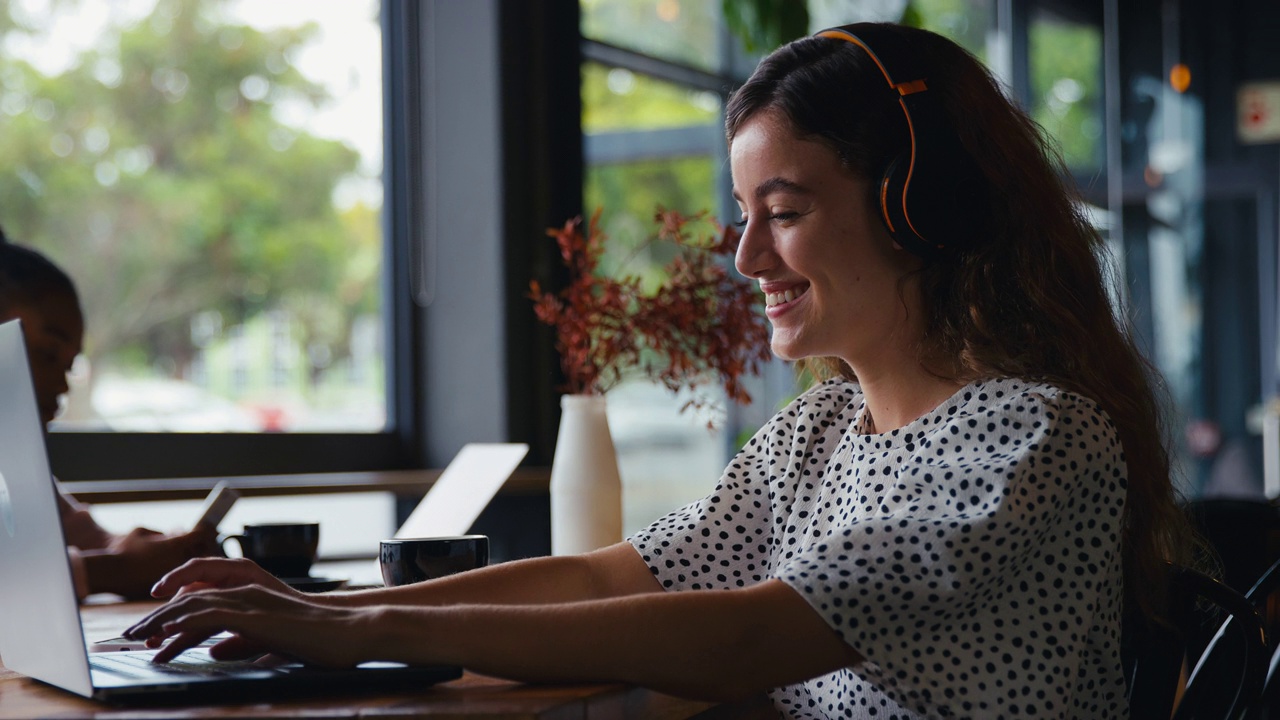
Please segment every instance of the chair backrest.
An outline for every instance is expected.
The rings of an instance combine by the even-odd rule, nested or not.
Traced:
[[[1280,556],[1280,507],[1264,499],[1234,498],[1197,498],[1186,503],[1185,508],[1190,519],[1202,536],[1211,545],[1221,561],[1223,582],[1241,594],[1245,594]]]
[[[1265,681],[1268,659],[1265,633],[1260,616],[1246,597],[1208,576],[1185,567],[1169,565],[1169,609],[1167,623],[1135,616],[1127,618],[1122,646],[1132,719],[1137,720],[1228,720],[1242,717],[1257,701]],[[1184,689],[1181,679],[1188,638],[1197,634],[1206,623],[1218,629],[1201,654],[1187,660],[1190,669]]]
[[[1175,701],[1181,690],[1181,674],[1187,638],[1178,627],[1161,625],[1137,615],[1125,618],[1122,639],[1122,648],[1131,720],[1169,720],[1172,716]]]
[[[1202,609],[1205,603],[1220,609],[1226,616],[1190,671],[1183,695],[1174,716],[1175,720],[1187,720],[1203,718],[1240,718],[1257,703],[1264,685],[1269,661],[1267,640],[1261,616],[1249,599],[1220,582],[1203,574],[1184,568],[1177,568],[1174,584],[1182,586],[1186,602],[1198,603],[1197,607]]]
[[[1271,718],[1280,718],[1280,652],[1280,644],[1275,633],[1269,632],[1268,637],[1273,647],[1261,695],[1259,699],[1246,715],[1249,720],[1267,720]],[[1264,572],[1247,592],[1246,597],[1259,611],[1265,619],[1277,617],[1277,605],[1280,605],[1280,560],[1277,560]],[[1269,631],[1274,624],[1267,624]]]

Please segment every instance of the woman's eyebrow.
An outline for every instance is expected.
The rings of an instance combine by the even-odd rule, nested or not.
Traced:
[[[756,199],[762,199],[772,194],[779,192],[798,194],[808,192],[803,186],[793,181],[778,176],[774,176],[763,182],[755,188],[754,193]]]
[[[756,200],[761,200],[774,193],[782,192],[796,194],[802,194],[808,192],[805,187],[793,181],[778,176],[774,176],[763,182],[755,188],[753,194]],[[741,201],[741,194],[735,186],[732,192],[733,199]]]

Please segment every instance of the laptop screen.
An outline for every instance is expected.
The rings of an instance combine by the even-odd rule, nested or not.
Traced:
[[[86,697],[127,696],[145,693],[186,691],[212,693],[221,700],[236,698],[224,689],[232,683],[242,692],[255,685],[257,690],[328,692],[340,687],[368,690],[422,686],[459,677],[462,669],[456,666],[406,666],[399,663],[365,663],[347,670],[314,670],[296,665],[287,672],[270,672],[259,667],[243,675],[205,675],[199,680],[161,672],[107,678],[100,674],[106,685],[95,688],[56,499],[56,491],[47,459],[44,434],[35,400],[20,325],[15,321],[0,325],[0,655],[6,668]],[[103,657],[121,659],[130,653],[115,652]]]
[[[7,668],[86,696],[92,695],[88,662],[75,591],[44,441],[44,432],[34,395],[20,323],[16,320],[0,324],[0,609],[0,656]]]
[[[527,453],[528,445],[520,443],[473,443],[465,446],[452,460],[396,533],[395,538],[450,536],[466,534],[479,516]]]

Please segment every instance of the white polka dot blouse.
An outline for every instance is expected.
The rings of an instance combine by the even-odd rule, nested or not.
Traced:
[[[1119,652],[1122,587],[1120,535],[1127,471],[1115,428],[1096,402],[1048,385],[1006,379],[975,382],[911,424],[884,434],[860,434],[866,410],[859,386],[837,378],[813,387],[780,412],[735,456],[710,495],[658,520],[629,539],[662,585],[670,591],[737,588],[777,578],[799,593],[865,661],[853,666],[769,693],[782,716],[798,718],[951,718],[956,717],[1107,718],[1128,716]]]

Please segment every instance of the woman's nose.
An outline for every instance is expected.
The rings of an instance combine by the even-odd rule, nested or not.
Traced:
[[[735,267],[743,276],[753,278],[760,277],[773,266],[775,259],[768,233],[757,227],[749,221],[743,230],[735,255]]]

